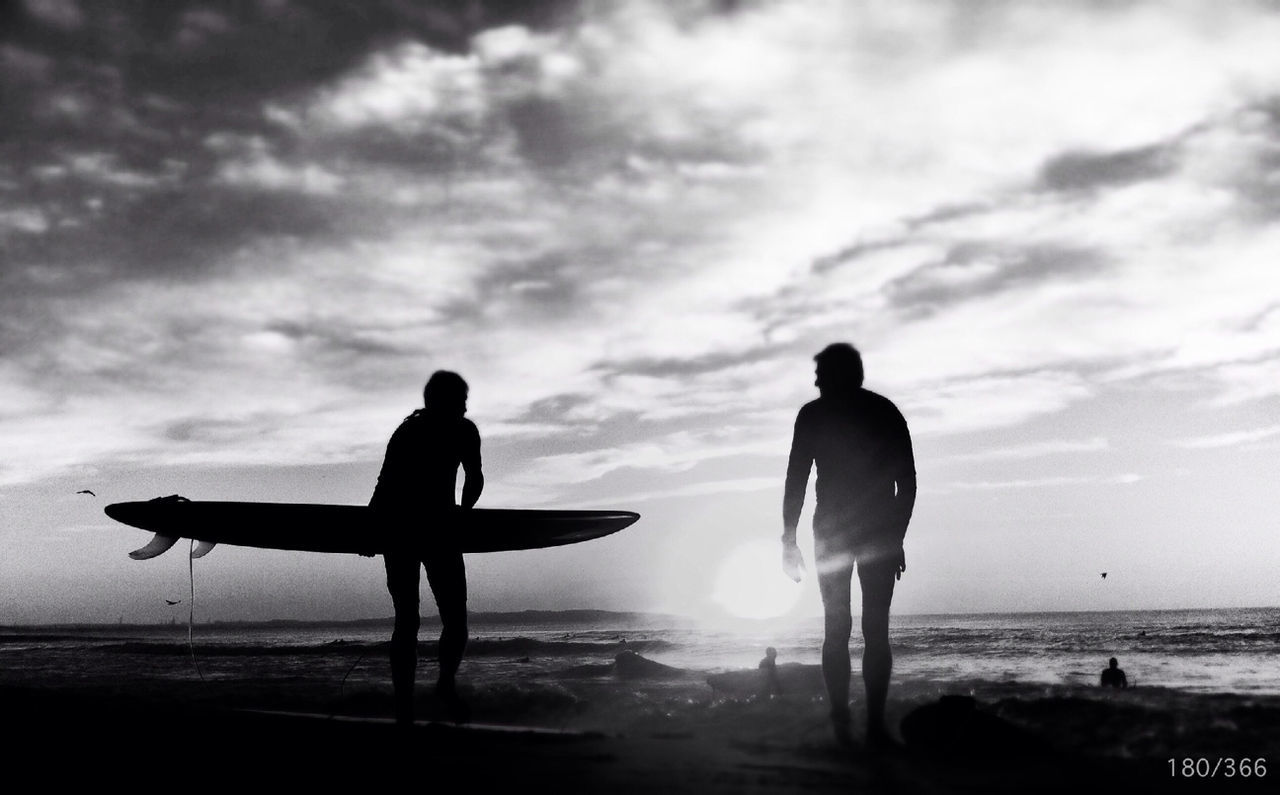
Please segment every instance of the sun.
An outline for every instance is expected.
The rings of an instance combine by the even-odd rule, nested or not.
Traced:
[[[716,575],[711,596],[713,600],[733,616],[741,618],[762,619],[778,617],[792,609],[800,598],[802,587],[786,577],[781,568],[781,549],[777,542],[758,540],[740,544],[722,563]]]

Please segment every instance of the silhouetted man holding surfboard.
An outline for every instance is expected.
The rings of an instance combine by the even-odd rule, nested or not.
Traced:
[[[821,397],[803,406],[796,419],[785,484],[783,512],[783,565],[786,573],[798,582],[805,565],[795,539],[811,467],[817,466],[814,530],[816,565],[825,618],[822,664],[836,738],[843,744],[851,743],[849,700],[851,613],[851,582],[855,562],[862,591],[863,674],[867,696],[868,744],[876,747],[890,743],[884,718],[892,659],[888,634],[890,605],[896,579],[906,570],[902,543],[916,498],[916,479],[911,441],[905,420],[891,401],[862,387],[864,375],[860,353],[848,343],[834,343],[816,355],[816,382]]]
[[[474,506],[483,490],[479,433],[474,423],[465,418],[468,385],[456,372],[436,371],[424,387],[424,406],[405,419],[391,437],[370,506],[378,517],[379,531],[388,535],[388,550],[384,556],[388,587],[396,612],[390,654],[397,723],[410,723],[413,719],[413,699],[419,623],[419,566],[425,567],[442,623],[436,693],[453,720],[466,720],[469,712],[457,693],[455,676],[467,641],[466,578],[463,557],[454,534],[457,506],[455,499],[457,471],[460,465],[465,474],[461,503],[463,511]]]

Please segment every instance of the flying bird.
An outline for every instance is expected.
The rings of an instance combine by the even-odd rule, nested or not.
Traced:
[[[87,494],[96,497],[96,494],[91,490],[86,489],[82,490],[76,492],[76,494]]]
[[[166,603],[171,606],[174,605],[180,604],[182,600],[171,600],[165,599]]]
[[[1106,578],[1108,573],[1106,572],[1101,572],[1101,578],[1104,579]]]

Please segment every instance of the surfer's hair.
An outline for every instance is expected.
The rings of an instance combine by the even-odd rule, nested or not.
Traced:
[[[426,384],[423,391],[424,405],[429,408],[436,408],[448,410],[463,410],[469,391],[469,387],[467,383],[461,376],[454,372],[441,370],[432,374]]]
[[[827,385],[839,389],[859,389],[864,381],[864,371],[862,359],[858,350],[849,343],[840,342],[831,344],[814,356],[814,360],[823,372],[823,379]]]

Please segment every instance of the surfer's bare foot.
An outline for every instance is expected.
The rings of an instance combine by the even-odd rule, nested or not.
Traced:
[[[891,754],[904,750],[903,746],[891,736],[887,729],[882,725],[868,727],[866,744],[869,751],[880,754]]]
[[[834,708],[830,715],[834,737],[839,746],[846,749],[854,746],[851,728],[851,716],[847,707],[843,709]]]
[[[457,723],[466,723],[470,721],[471,713],[469,706],[459,695],[454,684],[438,683],[436,687],[436,696],[443,707],[446,715],[450,721]]]
[[[400,727],[408,727],[414,725],[414,714],[412,708],[404,709],[398,707],[395,712],[395,724]]]

